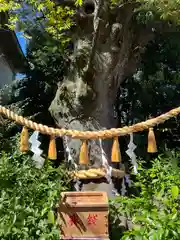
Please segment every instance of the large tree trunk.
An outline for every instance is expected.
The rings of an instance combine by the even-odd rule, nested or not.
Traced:
[[[71,65],[68,76],[65,78],[63,83],[59,85],[56,95],[50,107],[51,114],[60,128],[62,126],[70,129],[83,130],[99,130],[113,128],[117,127],[118,120],[115,106],[117,91],[127,75],[132,74],[135,70],[140,58],[140,54],[146,45],[152,38],[152,31],[143,26],[137,26],[133,19],[134,9],[134,4],[127,4],[122,9],[117,6],[110,10],[109,1],[86,1],[94,4],[93,14],[82,13],[87,10],[84,6],[78,11],[77,18],[78,19],[77,28],[73,31],[74,37],[74,52],[71,58]],[[102,147],[106,155],[109,164],[111,164],[110,158],[112,142],[111,140],[103,140],[101,146],[101,141],[97,140],[90,140],[89,144],[90,162],[93,167],[100,167],[102,164]],[[78,163],[79,153],[81,141],[70,139],[69,144],[74,161]],[[106,183],[101,184],[101,188],[88,185],[84,188],[85,190],[94,187],[94,190],[100,189],[108,192],[109,196],[112,196],[113,186]]]
[[[96,79],[97,79],[95,89],[91,89],[87,84],[83,82],[81,78],[74,79],[74,82],[65,81],[58,89],[56,96],[53,101],[50,108],[51,113],[59,127],[63,126],[69,129],[74,129],[82,131],[88,130],[92,131],[112,128],[113,127],[117,127],[117,115],[115,109],[115,103],[116,93],[117,89],[115,89],[107,83],[105,84],[104,78],[106,77],[106,72],[104,75],[102,72],[101,76],[97,76]],[[89,157],[90,163],[94,168],[102,167],[102,147],[106,155],[106,157],[110,165],[111,153],[111,140],[105,140],[101,142],[100,140],[88,140],[89,150]],[[68,143],[74,161],[78,164],[79,158],[79,152],[81,144],[81,140],[75,139],[69,139]],[[112,186],[110,189],[105,186],[105,183],[101,183],[103,190],[107,191],[111,195]],[[91,185],[91,189],[95,187]]]

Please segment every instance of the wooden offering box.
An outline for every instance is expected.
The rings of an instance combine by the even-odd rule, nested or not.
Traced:
[[[72,239],[77,240],[90,239],[88,240],[94,239],[98,240],[109,239],[108,228],[108,200],[107,196],[105,192],[65,192],[61,194],[61,202],[59,206],[60,222],[61,231],[62,239]]]

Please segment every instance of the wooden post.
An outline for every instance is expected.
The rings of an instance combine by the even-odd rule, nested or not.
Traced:
[[[108,200],[106,192],[65,192],[61,194],[61,200],[58,211],[60,216],[59,222],[60,220],[61,235],[62,239],[85,240],[109,240],[108,225]]]

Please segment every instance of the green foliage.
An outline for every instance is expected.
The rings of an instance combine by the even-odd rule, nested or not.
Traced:
[[[124,240],[170,240],[168,239],[176,240],[180,239],[180,225],[179,202],[180,176],[180,168],[178,165],[178,160],[180,153],[165,153],[167,155],[161,156],[154,160],[151,169],[145,169],[141,164],[137,178],[137,182],[133,184],[140,190],[139,196],[132,196],[131,198],[125,197],[118,197],[111,202],[111,213],[114,217],[114,224],[118,225],[120,215],[123,215],[133,222],[133,228],[128,232],[126,232],[122,238]]]
[[[20,1],[8,0],[0,0],[0,11],[9,12],[9,21],[7,25],[11,28],[14,29],[17,24],[18,27],[18,31],[24,31],[24,36],[29,39],[28,59],[36,68],[39,72],[39,68],[43,73],[46,82],[55,84],[63,78],[65,66],[68,68],[68,54],[67,49],[73,33],[73,39],[76,38],[76,31],[71,31],[74,24],[73,17],[76,7],[83,4],[83,0],[76,0],[74,5],[68,7],[63,4],[56,4],[56,1],[48,0],[41,1],[31,0]],[[155,1],[145,0],[128,1],[120,0],[122,1],[112,0],[112,4],[120,4],[121,8],[127,5],[127,2],[133,5],[137,12],[137,16],[143,21],[144,17],[153,21],[160,17],[162,19],[173,21],[173,23],[179,23],[179,18],[178,1],[170,0],[164,1],[153,0]],[[134,4],[135,1],[139,4]]]
[[[8,1],[4,0],[0,0],[0,12],[9,12],[9,21],[7,25],[12,29],[15,29],[17,22],[20,31],[24,31],[26,35],[26,33],[31,36],[29,33],[33,27],[35,27],[42,30],[42,29],[51,35],[56,39],[60,40],[61,45],[64,46],[69,39],[69,38],[64,31],[67,31],[71,27],[73,23],[70,17],[73,13],[73,10],[68,7],[56,6],[55,1],[48,0],[40,1],[33,0],[19,1],[13,1],[15,0]]]
[[[12,152],[17,151],[19,153],[17,149],[18,149],[19,144],[20,134],[16,134],[15,136],[9,137],[9,135],[7,139],[6,134],[6,130],[8,133],[9,128],[10,128],[7,121],[6,121],[2,127],[1,125],[2,130],[0,136],[0,152],[2,151],[8,153],[8,152]],[[5,128],[4,126],[6,125],[7,127]]]
[[[120,4],[122,8],[122,6],[127,4],[127,2],[133,4],[135,4],[136,2],[137,8],[136,6],[136,11],[141,20],[146,22],[150,20],[155,20],[159,19],[171,22],[171,23],[180,24],[180,19],[179,4],[179,0],[160,0],[162,1],[156,0],[152,0],[154,1],[148,0],[137,0],[133,2],[129,0],[130,1],[122,0],[111,0],[111,1],[113,5],[118,4]]]
[[[179,74],[180,68],[180,46],[179,42],[180,32],[174,33],[162,34],[157,34],[154,40],[148,45],[145,53],[142,58],[141,66],[137,70],[133,77],[129,77],[126,82],[123,83],[121,93],[122,95],[120,113],[127,116],[127,119],[121,117],[121,122],[127,125],[131,124],[133,120],[138,122],[150,117],[167,111],[172,107],[179,106],[180,102],[178,96],[180,92],[179,84],[180,80]]]
[[[83,3],[83,0],[76,0],[75,3],[76,7],[77,6],[79,5],[80,7]]]
[[[74,13],[74,9],[56,4],[56,1],[48,0],[41,1],[31,0],[20,1],[8,0],[0,0],[0,11],[9,12],[10,16],[9,26],[13,29],[18,21],[20,29],[27,30],[32,27],[33,24],[35,24],[37,28],[44,29],[56,39],[61,40],[61,44],[63,45],[69,40],[69,36],[65,32],[71,28],[71,26],[74,24],[71,17]],[[138,0],[134,1],[116,0],[110,0],[114,5],[118,4],[122,7],[127,4],[127,2],[134,5],[136,10],[139,14],[139,16],[144,16],[144,13],[147,19],[156,19],[158,15],[160,19],[171,21],[179,25],[180,21],[179,4],[179,0],[161,0],[163,1],[155,0],[154,1],[148,0]],[[75,0],[74,8],[78,5],[82,5],[84,0]]]
[[[56,169],[52,167],[50,163],[47,163],[45,167],[41,170],[35,168],[32,163],[30,155],[22,155],[15,153],[11,156],[9,154],[1,153],[0,158],[0,239],[5,240],[15,239],[28,240],[38,239],[43,240],[48,239],[59,240],[60,236],[59,227],[56,220],[57,216],[54,210],[60,199],[60,192],[68,190],[69,182],[67,173],[63,167]]]
[[[179,93],[180,95],[180,77],[179,73],[180,69],[180,46],[179,42],[180,32],[175,32],[173,33],[169,33],[159,34],[157,33],[153,41],[148,44],[147,49],[138,68],[136,73],[121,84],[120,96],[117,102],[119,111],[118,114],[120,121],[122,125],[129,125],[149,119],[151,117],[155,117],[168,111],[180,105]],[[159,150],[173,149],[179,146],[179,134],[180,130],[179,117],[175,118],[172,118],[164,123],[157,126],[155,130],[156,137]],[[146,145],[147,141],[147,136],[145,132],[140,132],[134,136],[135,142],[138,146],[136,152],[139,157],[146,159],[147,155]],[[129,137],[125,137],[127,140],[126,144],[128,145]]]
[[[41,72],[42,75],[43,73],[43,81],[51,85],[56,85],[57,83],[58,82],[62,80],[67,70],[68,66],[68,54],[69,56],[68,50],[64,49],[62,49],[61,44],[49,34],[43,31],[39,31],[35,29],[31,29],[31,35],[33,35],[33,37],[29,42],[27,50],[27,57],[29,62],[35,67],[36,75],[37,77],[37,71]],[[31,72],[30,70],[30,76],[31,74],[32,70]]]
[[[147,12],[147,16],[159,15],[160,19],[167,20],[168,20],[175,23],[180,23],[180,19],[179,4],[179,0],[160,0],[162,1],[154,0],[155,1],[147,0],[137,0],[137,2],[141,4],[140,8],[137,10],[146,10]]]
[[[10,1],[4,0],[0,0],[0,12],[9,12],[9,20],[8,25],[11,29],[15,29],[17,22],[20,29],[26,32],[28,29],[28,33],[32,27],[36,26],[37,29],[43,29],[52,36],[56,39],[61,40],[61,44],[64,45],[69,39],[65,31],[67,31],[74,24],[71,18],[74,12],[73,9],[66,6],[61,6],[56,4],[56,1],[48,0],[41,1],[31,0],[20,1],[8,0]],[[83,0],[75,0],[75,6],[82,5]]]

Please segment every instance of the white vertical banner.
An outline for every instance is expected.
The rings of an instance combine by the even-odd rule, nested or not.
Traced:
[[[43,167],[45,160],[41,155],[43,152],[44,151],[39,148],[39,147],[41,144],[42,143],[38,140],[39,134],[38,130],[37,132],[36,130],[31,136],[29,140],[30,144],[31,142],[31,146],[30,150],[35,154],[32,157],[33,162],[34,160],[35,167],[41,169]]]
[[[108,161],[107,156],[103,148],[102,141],[102,139],[99,139],[100,146],[101,150],[102,166],[106,169],[107,175],[106,173],[106,178],[109,183],[109,184],[113,185],[113,189],[112,192],[113,196],[114,196],[118,195],[117,191],[114,186],[112,180],[112,167],[109,165]]]
[[[67,162],[72,164],[74,167],[76,171],[78,168],[78,167],[74,160],[73,159],[72,154],[71,156],[71,151],[68,144],[68,137],[66,136],[64,136],[63,140],[64,144],[64,148],[67,155],[67,159],[66,160]],[[81,182],[77,179],[74,184],[74,187],[76,191],[80,191],[80,184]]]
[[[128,145],[128,151],[127,149],[126,153],[130,158],[131,162],[133,166],[134,175],[135,174],[139,173],[137,172],[138,166],[136,159],[136,153],[135,155],[134,150],[138,147],[134,144],[133,139],[133,133],[130,133],[130,141]]]
[[[124,179],[123,177],[122,182],[121,195],[124,196],[125,196],[126,192],[127,192],[125,182],[125,177]]]

